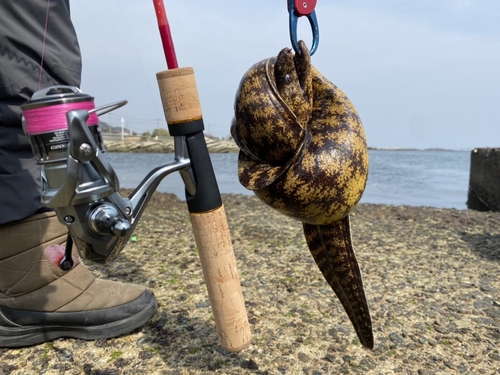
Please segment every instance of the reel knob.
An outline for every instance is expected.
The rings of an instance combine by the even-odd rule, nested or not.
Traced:
[[[125,236],[131,228],[131,225],[128,220],[124,219],[117,209],[112,205],[108,203],[103,203],[93,209],[89,216],[90,227],[95,234],[104,235],[114,234],[114,236],[121,237]]]
[[[112,226],[111,231],[114,235],[118,237],[122,237],[126,235],[130,229],[131,227],[130,223],[126,220],[120,219],[119,217]]]

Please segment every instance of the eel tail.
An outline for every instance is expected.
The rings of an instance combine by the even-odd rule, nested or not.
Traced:
[[[328,225],[315,225],[303,223],[304,232],[307,244],[316,263],[327,281],[339,299],[353,325],[361,344],[369,349],[373,349],[374,342],[371,318],[368,305],[364,291],[361,273],[352,245],[350,229],[349,215],[339,221]]]

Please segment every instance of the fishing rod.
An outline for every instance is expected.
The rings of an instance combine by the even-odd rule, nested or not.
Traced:
[[[220,343],[223,348],[229,351],[239,351],[249,346],[251,339],[251,335],[234,253],[224,208],[203,133],[204,127],[201,107],[193,68],[187,66],[179,68],[165,8],[162,0],[153,0],[168,70],[157,73],[157,78],[166,120],[170,134],[179,141],[186,153],[185,157],[190,161],[188,184],[192,189],[186,189],[186,200],[212,309]]]

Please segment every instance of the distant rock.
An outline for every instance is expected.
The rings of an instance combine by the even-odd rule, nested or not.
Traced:
[[[119,152],[134,153],[174,153],[174,143],[172,138],[167,140],[159,141],[105,141],[104,145],[107,152],[114,152],[121,153]],[[235,153],[239,151],[239,149],[233,140],[210,138],[206,137],[205,139],[209,153]]]

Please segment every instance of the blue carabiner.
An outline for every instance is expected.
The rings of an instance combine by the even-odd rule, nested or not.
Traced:
[[[298,12],[295,2],[297,0],[288,0],[289,20],[290,37],[293,48],[297,54],[301,54],[300,50],[297,37],[297,30],[298,18],[302,16],[306,16],[310,23],[313,35],[313,42],[310,51],[311,56],[316,52],[319,42],[319,29],[315,11],[314,9],[307,11],[302,12]],[[307,6],[308,2],[303,0],[303,11]]]

